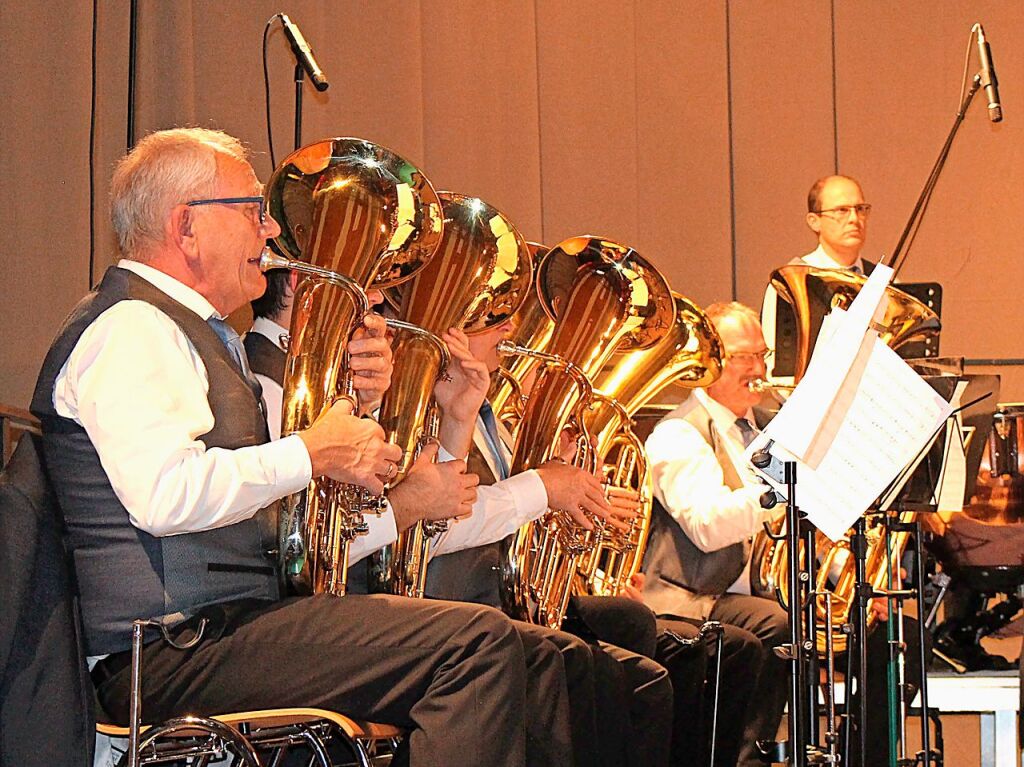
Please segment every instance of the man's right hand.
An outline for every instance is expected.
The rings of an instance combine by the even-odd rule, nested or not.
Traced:
[[[456,460],[439,463],[433,462],[438,450],[437,443],[431,443],[422,449],[415,463],[403,480],[389,491],[388,498],[395,516],[396,526],[400,532],[421,520],[453,519],[471,514],[477,497],[478,475],[471,473],[466,473],[466,461]]]
[[[352,402],[343,398],[327,410],[308,428],[299,433],[310,455],[313,477],[326,476],[337,481],[360,485],[376,495],[384,491],[384,478],[392,476],[396,470],[395,464],[401,458],[402,452],[399,446],[385,441],[383,429],[374,420],[358,418],[352,414]]]
[[[605,497],[604,487],[597,477],[583,469],[560,460],[551,460],[538,467],[537,472],[544,484],[550,508],[568,512],[578,524],[588,530],[593,528],[592,522],[587,518],[586,513],[605,519],[610,517],[611,508]]]

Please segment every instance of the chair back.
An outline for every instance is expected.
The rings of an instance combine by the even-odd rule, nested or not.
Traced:
[[[44,469],[39,436],[24,433],[0,477],[0,583],[4,583],[4,596],[0,605],[0,764],[40,767],[58,764],[75,767],[92,765],[95,740],[92,684],[87,671],[72,573],[64,543],[62,519]]]

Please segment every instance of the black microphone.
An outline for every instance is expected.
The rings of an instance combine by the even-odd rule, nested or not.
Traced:
[[[990,121],[995,123],[1002,121],[1002,111],[998,91],[998,84],[996,74],[992,60],[990,46],[986,39],[982,25],[977,23],[977,40],[979,55],[982,71],[982,83],[989,101],[988,108]]]
[[[296,24],[292,22],[286,14],[279,14],[283,27],[284,32],[289,42],[297,61],[308,75],[316,89],[321,92],[328,89],[329,83],[324,73],[316,61],[313,52]]]

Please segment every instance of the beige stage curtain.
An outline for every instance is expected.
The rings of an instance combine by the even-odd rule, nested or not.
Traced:
[[[803,221],[805,192],[816,177],[838,170],[860,178],[874,207],[866,256],[890,252],[954,117],[969,28],[983,20],[995,54],[1007,118],[993,127],[978,98],[961,132],[905,272],[906,279],[940,281],[945,287],[943,351],[977,357],[1021,357],[1018,295],[1024,272],[1024,252],[1018,232],[1024,213],[1024,99],[1024,4],[1012,2],[837,0],[457,0],[385,1],[143,0],[139,5],[137,123],[139,132],[186,123],[218,127],[240,136],[253,149],[258,174],[269,175],[260,43],[266,18],[282,10],[300,24],[333,84],[326,94],[306,90],[304,139],[356,135],[391,147],[421,167],[437,187],[479,196],[506,212],[528,238],[552,244],[576,233],[600,234],[632,245],[660,266],[674,287],[701,304],[733,297],[756,305],[771,269],[814,247]],[[124,150],[129,3],[125,0],[47,2],[10,0],[0,7],[2,167],[0,246],[4,264],[0,402],[26,406],[42,356],[64,313],[115,258],[105,207],[110,168]],[[269,44],[275,140],[278,160],[292,147],[292,59],[278,25]],[[1024,396],[1024,386],[1010,386],[1002,399]],[[90,120],[94,112],[93,168],[90,176]]]

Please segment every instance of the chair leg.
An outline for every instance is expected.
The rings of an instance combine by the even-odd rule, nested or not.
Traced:
[[[724,635],[724,631],[718,630],[715,641],[716,647],[716,653],[714,679],[714,689],[710,738],[709,759],[709,763],[710,767],[714,767],[716,753],[716,742],[719,702],[721,669]]]

